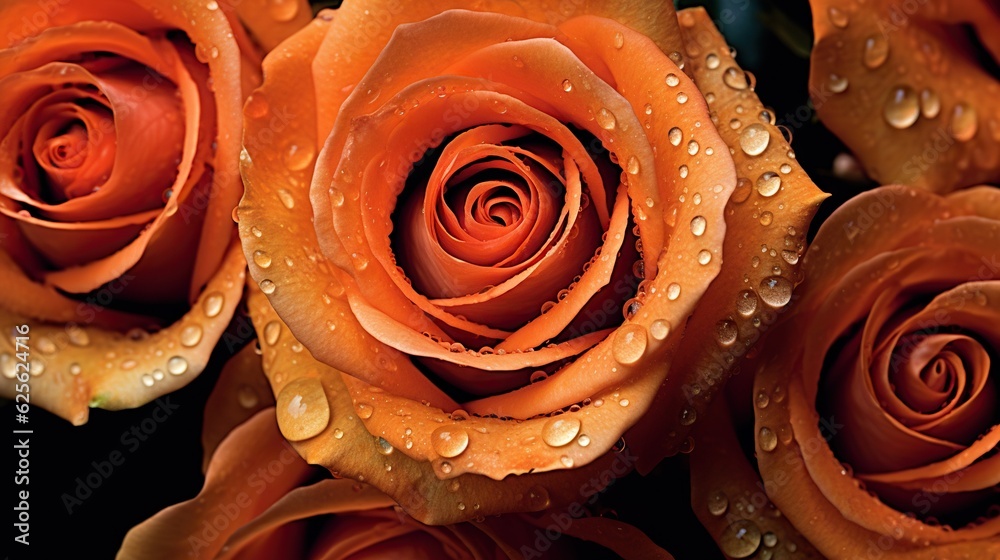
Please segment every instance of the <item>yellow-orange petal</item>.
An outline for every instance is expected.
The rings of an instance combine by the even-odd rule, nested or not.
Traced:
[[[627,454],[605,454],[586,466],[559,473],[524,474],[499,480],[472,473],[442,479],[458,469],[471,469],[467,464],[456,461],[447,467],[440,462],[436,467],[424,460],[412,458],[404,440],[398,448],[386,438],[397,438],[396,433],[372,434],[363,422],[372,418],[374,411],[358,402],[356,406],[352,387],[362,386],[359,381],[313,359],[288,332],[263,294],[251,288],[249,299],[251,316],[261,338],[267,340],[271,324],[282,328],[281,335],[274,343],[263,345],[264,369],[278,398],[278,424],[283,433],[295,439],[293,446],[308,462],[321,465],[342,476],[354,478],[372,485],[389,495],[418,520],[431,524],[451,523],[476,517],[516,511],[536,511],[577,500],[580,487],[597,473],[610,468],[627,473],[634,458]],[[431,434],[412,429],[412,438],[428,438]],[[372,388],[372,395],[399,394]],[[414,400],[414,408],[436,409]],[[401,427],[398,435],[406,436],[406,429]],[[405,398],[395,401],[404,405]]]
[[[138,407],[187,384],[203,370],[213,349],[229,322],[242,293],[246,268],[238,246],[234,242],[226,259],[188,313],[171,325],[154,333],[138,328],[125,333],[96,327],[89,323],[106,311],[99,305],[77,304],[75,318],[64,324],[43,323],[0,308],[0,320],[4,329],[12,331],[17,325],[27,325],[30,330],[25,342],[31,350],[29,366],[32,402],[78,425],[87,422],[89,406],[113,410]],[[4,396],[13,397],[19,371],[15,339],[7,338],[0,356],[1,390]],[[103,296],[113,300],[120,284],[111,284]]]
[[[718,276],[712,283],[686,327],[684,338],[697,343],[681,344],[674,368],[684,374],[674,377],[658,393],[655,405],[632,431],[634,444],[641,452],[640,470],[648,471],[666,455],[676,453],[696,419],[701,416],[710,398],[728,377],[735,362],[745,355],[791,299],[793,285],[800,280],[799,264],[809,223],[824,195],[805,174],[780,130],[775,126],[704,9],[692,8],[678,13],[684,45],[685,67],[702,93],[706,94],[713,121],[736,165],[737,184],[725,207],[726,231],[737,232],[726,236],[721,252],[699,254],[700,259],[725,261]],[[726,153],[704,158],[702,165],[717,165],[711,157],[726,157]],[[662,437],[663,425],[671,425],[672,436]],[[685,144],[690,135],[685,131],[679,142]],[[693,165],[691,174],[704,173]],[[752,234],[753,243],[745,241]]]
[[[940,193],[1000,178],[1000,115],[993,100],[998,78],[980,60],[966,28],[976,33],[995,62],[998,56],[995,33],[1000,24],[1000,14],[990,2],[982,0],[954,0],[915,4],[902,9],[897,2],[882,0],[867,3],[811,0],[815,43],[812,51],[809,83],[814,105],[822,121],[854,151],[869,175],[882,184],[897,183],[915,186]]]

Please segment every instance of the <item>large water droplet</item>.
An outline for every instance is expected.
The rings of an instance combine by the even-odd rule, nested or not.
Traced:
[[[188,361],[184,358],[180,356],[172,356],[167,362],[167,370],[174,375],[180,375],[186,372],[189,367]]]
[[[776,448],[777,442],[777,438],[774,432],[769,427],[761,427],[758,433],[758,442],[762,450],[770,452]]]
[[[207,317],[212,318],[218,316],[222,310],[224,302],[224,296],[218,292],[214,292],[208,295],[207,295],[203,303],[203,310],[206,316]]]
[[[453,426],[443,426],[439,428],[432,433],[432,446],[436,453],[441,456],[447,458],[452,458],[456,457],[464,452],[468,446],[469,442],[469,435],[467,431],[460,427],[452,425]]]
[[[283,436],[290,441],[301,441],[315,436],[322,432],[329,424],[330,414],[330,409],[326,394],[320,381],[316,378],[309,377],[296,379],[288,383],[281,391],[277,398],[276,411],[278,425]]]
[[[262,268],[267,268],[271,266],[272,260],[270,256],[265,252],[261,250],[256,250],[253,254],[253,260],[256,265]]]
[[[738,328],[735,322],[730,319],[726,319],[716,323],[716,339],[719,344],[723,346],[730,346],[735,342],[738,336]]]
[[[864,65],[870,69],[874,69],[879,67],[885,62],[888,57],[889,51],[889,44],[886,38],[883,34],[879,34],[871,36],[867,39],[864,46],[863,57]]]
[[[908,86],[899,86],[893,89],[884,106],[883,115],[887,123],[893,127],[899,129],[904,129],[913,125],[919,117],[920,112],[918,96],[914,90]]]
[[[193,324],[185,327],[180,334],[180,341],[183,346],[190,347],[196,346],[202,339],[203,334],[203,330],[200,325]]]
[[[264,294],[271,294],[275,292],[276,286],[274,282],[268,279],[264,279],[259,282],[259,286],[261,290]]]
[[[669,321],[662,319],[657,319],[649,326],[649,335],[655,340],[664,340],[669,335],[671,327]]]
[[[646,331],[641,325],[630,323],[621,326],[615,333],[612,343],[612,353],[615,360],[620,363],[626,365],[633,364],[640,360],[645,353],[648,343]]]
[[[742,71],[734,67],[728,67],[723,74],[723,82],[729,87],[733,89],[740,90],[747,89],[748,83],[746,74]]]
[[[756,311],[758,302],[757,297],[752,290],[743,290],[737,295],[736,304],[736,310],[741,316],[748,317],[752,315]]]
[[[706,230],[707,226],[707,219],[700,215],[696,216],[691,220],[690,225],[691,232],[696,236],[700,236],[704,234]]]
[[[597,122],[600,127],[606,130],[611,130],[615,129],[617,123],[615,115],[612,112],[605,108],[601,108],[596,115]]]
[[[789,303],[792,293],[792,285],[790,281],[780,276],[773,276],[761,280],[759,287],[759,294],[761,299],[767,304],[773,307],[781,307]]]
[[[734,522],[726,528],[718,538],[718,543],[722,552],[733,558],[746,558],[753,554],[759,547],[761,539],[761,533],[758,527],[752,520],[742,519]]]
[[[976,110],[966,103],[962,102],[957,104],[953,110],[949,130],[952,136],[957,140],[963,142],[970,140],[975,136],[978,126]]]
[[[677,127],[672,127],[668,132],[668,140],[673,146],[677,146],[681,143],[683,134],[681,130]]]
[[[728,508],[729,503],[727,495],[722,490],[715,492],[708,497],[707,506],[709,513],[715,516],[720,516],[724,515]]]
[[[835,7],[830,7],[828,11],[829,21],[835,26],[839,28],[846,28],[849,23],[849,17],[845,11]]]
[[[770,139],[770,135],[767,129],[761,123],[754,123],[746,127],[741,134],[740,139],[740,144],[741,148],[747,155],[754,156],[760,155],[767,148]]]
[[[920,98],[920,102],[921,112],[924,117],[930,119],[934,118],[939,114],[941,106],[940,99],[936,92],[930,89],[925,89],[921,91]]]
[[[280,337],[281,329],[281,324],[277,321],[270,321],[265,326],[263,330],[263,336],[265,343],[271,346],[275,345]]]
[[[757,181],[757,189],[759,194],[764,197],[771,197],[779,192],[781,185],[781,180],[779,176],[771,170],[762,174]]]
[[[581,428],[581,421],[575,418],[561,418],[557,417],[551,419],[546,422],[542,429],[542,437],[544,442],[553,447],[561,447],[570,444],[577,436]]]

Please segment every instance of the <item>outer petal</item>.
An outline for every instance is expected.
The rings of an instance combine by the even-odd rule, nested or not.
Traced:
[[[25,344],[31,349],[30,376],[32,402],[78,425],[87,422],[88,406],[113,410],[137,407],[185,385],[203,370],[217,341],[228,324],[240,299],[245,275],[245,264],[235,243],[213,278],[185,316],[157,333],[136,329],[124,334],[87,325],[88,321],[104,311],[99,305],[78,305],[76,320],[59,326],[28,320],[0,308],[0,323],[5,332],[12,332],[16,325],[27,324],[30,330]],[[13,397],[19,371],[15,338],[7,337],[0,355],[1,391],[5,397]],[[115,295],[109,291],[103,295],[112,299]]]
[[[869,174],[878,182],[907,184],[942,193],[982,182],[996,182],[1000,176],[1000,113],[995,102],[1000,83],[989,68],[983,66],[963,26],[972,27],[995,62],[998,58],[996,31],[1000,26],[1000,16],[995,3],[983,0],[950,0],[902,5],[891,0],[857,1],[811,0],[815,43],[811,56],[810,89],[816,109],[823,122],[855,152]]]
[[[709,254],[706,258],[724,260],[724,265],[704,296],[686,327],[684,338],[693,342],[681,345],[672,371],[682,372],[662,385],[652,408],[631,431],[630,443],[640,452],[640,469],[647,472],[666,455],[676,453],[719,386],[728,378],[735,363],[748,352],[792,298],[792,286],[800,280],[799,263],[809,222],[825,196],[810,180],[795,159],[794,153],[755,94],[743,71],[736,64],[724,40],[702,8],[683,10],[678,15],[685,47],[685,69],[708,99],[713,121],[736,163],[737,185],[727,202],[725,217],[727,230],[736,233],[726,236],[721,254]],[[720,155],[699,158],[690,173],[705,172],[699,168],[718,165]],[[685,132],[679,143],[686,144],[690,136]],[[664,438],[663,425],[672,427]]]
[[[264,344],[264,369],[276,394],[278,422],[282,433],[308,462],[323,465],[336,474],[371,484],[389,495],[418,520],[431,524],[452,523],[480,516],[516,511],[536,511],[578,500],[580,490],[595,474],[612,469],[616,472],[627,472],[633,458],[627,455],[606,454],[588,466],[561,473],[528,474],[496,480],[478,474],[465,474],[443,480],[458,468],[469,469],[468,465],[455,458],[449,467],[440,462],[435,469],[430,463],[408,457],[406,443],[397,448],[385,438],[396,437],[388,431],[372,434],[360,420],[371,417],[371,408],[364,402],[354,404],[348,382],[356,384],[360,382],[316,360],[293,338],[260,292],[252,289],[249,302],[252,317]],[[412,430],[413,441],[428,435]],[[372,395],[384,394],[373,388]],[[452,445],[461,443],[457,437]],[[478,431],[472,436],[485,435]]]

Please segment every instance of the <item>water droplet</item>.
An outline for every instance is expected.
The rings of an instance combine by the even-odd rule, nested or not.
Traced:
[[[672,127],[668,132],[668,139],[670,143],[674,146],[678,146],[682,140],[683,135],[681,130],[677,127]]]
[[[621,49],[624,44],[624,35],[620,32],[616,32],[614,36],[614,47],[617,49]]]
[[[709,496],[707,502],[707,508],[710,514],[716,516],[720,516],[724,515],[728,508],[729,503],[728,498],[725,493],[721,491],[717,491]]]
[[[605,108],[601,108],[598,112],[596,118],[598,125],[605,130],[614,130],[617,124],[615,115],[612,112]]]
[[[773,276],[761,280],[759,287],[760,298],[767,304],[773,307],[781,307],[785,305],[790,301],[792,293],[792,285],[790,281],[780,276]]]
[[[277,192],[278,197],[283,206],[284,206],[288,209],[294,209],[295,201],[291,194],[287,190],[279,188]]]
[[[581,427],[581,421],[575,418],[561,418],[557,417],[548,420],[542,428],[542,437],[544,442],[550,446],[555,447],[561,447],[569,444],[576,438],[580,431]]]
[[[758,394],[756,398],[756,404],[757,408],[764,409],[769,405],[770,400],[768,394],[762,389]]]
[[[729,319],[725,319],[716,323],[716,338],[718,343],[723,346],[730,346],[735,342],[738,336],[738,328],[735,322]]]
[[[781,185],[781,180],[779,176],[771,170],[762,174],[757,181],[757,189],[759,194],[764,197],[771,197],[779,192]]]
[[[754,156],[760,155],[767,148],[770,138],[770,134],[766,128],[761,123],[753,123],[745,128],[741,134],[740,139],[740,144],[741,148],[747,155]]]
[[[263,330],[264,340],[268,345],[272,346],[276,344],[280,336],[281,330],[281,324],[277,321],[270,321],[265,326]]]
[[[67,334],[69,340],[73,345],[83,347],[88,346],[90,342],[89,336],[86,331],[78,327],[68,329]]]
[[[764,211],[759,218],[759,223],[763,226],[769,226],[773,221],[773,214],[769,211]]]
[[[73,363],[69,366],[69,370],[70,374],[75,375],[79,375],[82,371],[82,370],[81,366],[77,363]]]
[[[380,454],[388,456],[394,452],[394,448],[390,442],[385,439],[381,437],[375,437],[375,444],[376,448]]]
[[[612,343],[612,353],[615,360],[620,363],[626,365],[633,364],[639,361],[646,352],[648,342],[646,331],[642,326],[630,323],[621,326],[615,333]]]
[[[697,259],[700,265],[706,265],[710,263],[712,258],[711,252],[707,250],[701,250],[698,254]]]
[[[262,237],[262,232],[259,228],[255,226],[251,226],[251,232],[254,236],[258,238]]]
[[[680,295],[681,290],[681,286],[677,283],[670,283],[667,288],[667,294],[668,300],[672,301],[677,299]]]
[[[692,425],[696,422],[697,418],[697,411],[694,409],[686,406],[682,408],[679,416],[679,420],[680,424],[684,426],[688,426]]]
[[[661,319],[657,319],[649,326],[649,333],[652,338],[659,341],[666,339],[670,332],[671,326],[667,320]]]
[[[679,168],[679,175],[682,179],[687,177],[689,173],[689,169],[687,165],[681,165]]]
[[[913,125],[918,118],[920,113],[918,96],[914,90],[908,86],[899,86],[893,89],[885,104],[883,111],[883,115],[887,123],[891,126],[898,129],[905,129]]]
[[[154,385],[155,381],[150,374],[143,374],[141,377],[141,381],[143,385],[147,387],[151,387]]]
[[[630,156],[627,162],[626,170],[629,174],[634,175],[638,174],[640,171],[640,165],[639,161],[636,156]]]
[[[720,59],[715,53],[711,53],[706,56],[706,67],[711,70],[718,68],[720,64]]]
[[[748,83],[746,74],[742,71],[734,67],[728,67],[723,74],[723,82],[729,87],[733,89],[740,90],[747,89]]]
[[[270,256],[265,252],[261,250],[256,250],[253,254],[253,260],[256,265],[262,268],[267,268],[271,266],[272,260]]]
[[[224,296],[218,292],[214,292],[208,295],[207,295],[203,303],[203,310],[206,316],[207,317],[212,318],[218,316],[222,310],[224,302]]]
[[[278,426],[283,436],[290,441],[300,441],[311,438],[319,434],[328,426],[330,418],[330,408],[325,391],[319,379],[311,377],[293,379],[282,389],[277,398],[276,411]]]
[[[847,13],[835,7],[831,7],[828,11],[829,21],[835,26],[839,28],[846,28],[850,22]]]
[[[792,170],[792,166],[786,163],[780,166],[779,170],[780,170],[782,174],[786,174],[790,173]]]
[[[828,89],[833,93],[842,93],[848,88],[849,82],[847,78],[836,74],[830,74],[828,82]]]
[[[572,468],[574,464],[574,462],[572,458],[564,455],[564,456],[560,457],[560,461],[563,466],[567,468]]]
[[[441,456],[447,458],[453,458],[458,456],[466,450],[469,444],[469,435],[467,431],[457,426],[443,426],[439,428],[432,433],[432,446],[436,453]]]
[[[577,443],[582,447],[588,447],[591,442],[591,440],[589,436],[585,434],[581,434],[577,440]]]
[[[237,393],[237,399],[240,406],[246,409],[251,409],[257,406],[259,402],[259,398],[256,391],[250,386],[244,383],[239,389]]]
[[[264,279],[259,282],[259,286],[261,290],[264,294],[271,294],[275,292],[276,286],[274,282],[268,279]]]
[[[570,92],[573,90],[573,86],[572,82],[568,79],[566,79],[562,81],[562,87],[565,92]]]
[[[666,84],[671,87],[675,87],[679,84],[679,80],[678,76],[672,73],[668,73],[665,80]]]
[[[786,262],[792,265],[794,265],[798,263],[800,257],[798,252],[794,250],[783,250],[781,254],[783,259]]]
[[[966,103],[961,102],[954,107],[949,128],[951,135],[957,140],[963,142],[970,140],[975,136],[978,126],[976,110]]]
[[[742,519],[734,522],[726,528],[718,538],[718,543],[722,552],[733,558],[746,558],[753,554],[759,547],[761,539],[761,532],[755,523],[747,519]]]
[[[704,234],[706,230],[707,226],[707,219],[700,215],[696,216],[691,220],[690,225],[691,232],[696,236],[700,236]]]
[[[258,91],[250,95],[247,100],[244,109],[245,116],[255,119],[261,118],[267,115],[269,111],[269,105],[264,94]]]
[[[679,92],[676,97],[677,102],[680,104],[685,104],[688,100],[688,95],[684,92]]]
[[[941,105],[939,96],[932,89],[925,89],[921,91],[920,98],[920,102],[921,114],[926,118],[932,119],[938,115],[940,111]]]
[[[872,36],[867,39],[864,46],[863,57],[864,65],[870,69],[874,69],[879,67],[885,62],[888,57],[889,51],[889,44],[884,34],[878,34]]]
[[[185,327],[180,334],[180,341],[183,346],[190,347],[196,346],[202,340],[203,330],[199,325],[192,324]]]
[[[762,450],[770,452],[776,448],[777,442],[777,438],[774,432],[769,427],[761,427],[758,433],[758,442]]]
[[[178,356],[172,356],[167,362],[167,370],[174,375],[180,375],[186,372],[189,366],[188,361],[184,357]]]
[[[769,532],[764,533],[762,537],[762,541],[765,546],[770,548],[776,546],[778,539],[775,533],[769,531]]]
[[[697,154],[699,150],[699,144],[695,140],[691,140],[688,144],[687,153],[692,156]]]
[[[363,420],[371,418],[374,412],[373,407],[367,404],[363,403],[358,403],[357,408],[358,416]]]
[[[334,437],[339,440],[343,438],[344,434],[343,430],[339,428],[336,428],[333,432]]]

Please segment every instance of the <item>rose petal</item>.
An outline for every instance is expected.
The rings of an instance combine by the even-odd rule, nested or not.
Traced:
[[[861,7],[828,0],[812,0],[815,39],[810,68],[810,89],[818,114],[825,124],[855,152],[870,176],[882,183],[905,183],[941,193],[986,181],[997,181],[1000,164],[997,147],[1000,134],[992,91],[997,87],[997,78],[979,62],[970,40],[964,37],[962,26],[971,26],[996,61],[998,53],[994,30],[1000,25],[1000,15],[991,2],[979,0],[915,4],[906,11],[890,0],[880,0]]]
[[[424,446],[430,435],[414,426],[410,450],[403,441],[397,448],[388,441],[397,438],[396,430],[375,436],[361,422],[375,417],[364,402],[353,403],[355,390],[366,386],[359,381],[315,360],[282,328],[281,335],[271,344],[264,345],[264,369],[278,398],[278,422],[283,433],[297,440],[293,444],[307,461],[324,466],[340,475],[364,481],[387,493],[419,521],[431,524],[452,523],[480,516],[515,511],[535,511],[577,500],[580,485],[601,471],[611,467],[627,473],[630,457],[607,454],[585,467],[562,473],[527,474],[499,480],[476,474],[465,474],[441,480],[449,474],[425,461],[411,458],[419,440]],[[251,315],[263,341],[268,338],[269,325],[282,324],[262,293],[251,288],[249,304]],[[396,394],[370,387],[364,390],[376,398]],[[453,470],[469,469],[466,463],[454,459]],[[423,408],[443,415],[440,410],[417,404],[417,409]],[[401,397],[391,397],[398,403],[406,403]],[[289,408],[283,409],[282,402],[289,402]],[[405,430],[399,429],[399,435],[405,437]]]
[[[88,417],[88,406],[114,410],[138,407],[187,384],[203,370],[215,344],[228,324],[241,295],[245,270],[238,246],[234,244],[215,276],[187,314],[172,325],[157,332],[131,331],[127,334],[88,325],[88,319],[104,313],[103,307],[78,304],[76,319],[64,325],[42,324],[0,307],[0,321],[4,329],[12,332],[16,325],[27,324],[31,330],[26,344],[32,349],[30,366],[33,402],[77,425],[85,423]],[[11,336],[5,343],[6,352],[0,354],[0,371],[3,375],[0,391],[9,398],[15,394],[16,354],[15,340]]]
[[[205,405],[205,414],[201,437],[203,452],[203,471],[207,471],[213,455],[220,442],[236,427],[264,408],[274,406],[274,398],[262,369],[260,354],[256,344],[251,342],[226,362]]]
[[[704,257],[714,262],[724,258],[726,265],[711,285],[685,329],[684,337],[698,343],[681,344],[674,369],[685,374],[676,376],[659,390],[654,406],[631,432],[641,459],[639,469],[647,472],[665,456],[676,453],[690,429],[680,417],[693,420],[702,416],[708,401],[727,377],[733,364],[748,352],[790,300],[792,287],[800,278],[798,263],[810,219],[825,196],[803,172],[779,129],[769,119],[760,119],[765,109],[747,84],[742,70],[736,65],[724,40],[703,9],[695,8],[678,13],[686,56],[685,66],[701,92],[710,92],[712,120],[729,149],[717,150],[718,154],[700,159],[716,167],[729,152],[736,165],[737,185],[726,205],[726,227],[728,231],[753,232],[754,243],[747,243],[743,234],[726,237],[720,254],[710,250]],[[683,147],[698,134],[693,130],[682,130],[677,142]],[[697,175],[708,171],[690,164],[690,173]],[[663,425],[670,425],[672,435],[662,436]],[[701,197],[717,196],[706,189],[701,191]]]

